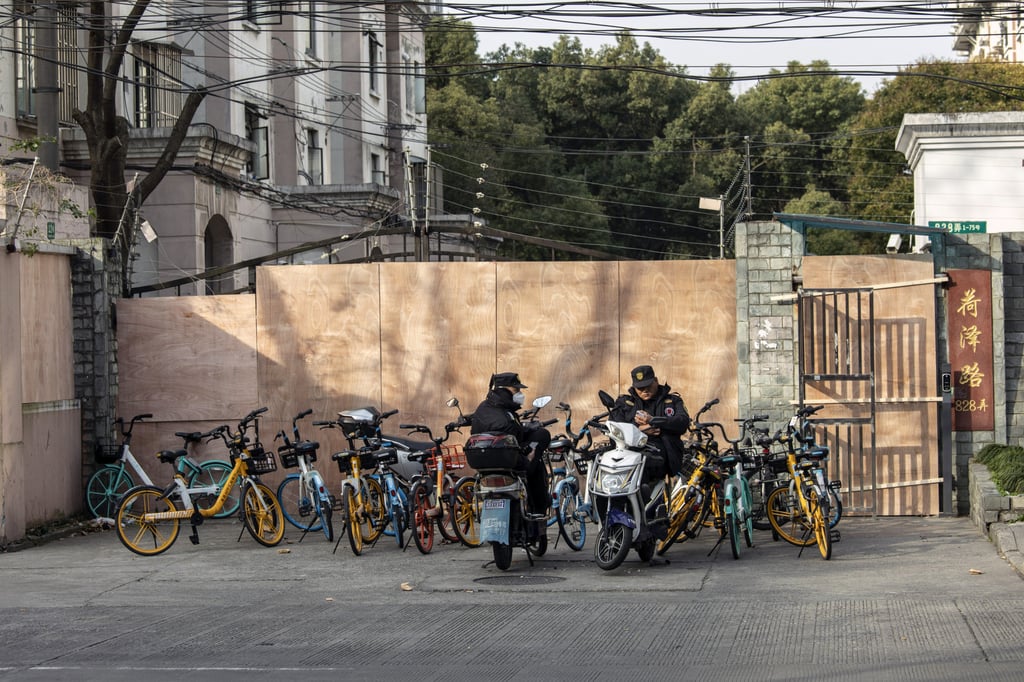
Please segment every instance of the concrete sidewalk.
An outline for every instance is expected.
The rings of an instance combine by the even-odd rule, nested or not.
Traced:
[[[356,558],[344,538],[337,548],[312,533],[302,541],[294,530],[278,548],[263,548],[252,541],[234,520],[204,524],[198,547],[183,537],[163,556],[143,558],[126,551],[111,531],[72,536],[18,552],[0,554],[0,680],[168,680],[299,679],[534,680],[538,679],[637,680],[1020,680],[1024,665],[1020,634],[1024,619],[1024,580],[969,521],[963,518],[844,518],[832,561],[823,561],[813,546],[802,551],[760,532],[738,561],[707,532],[670,550],[665,560],[651,565],[631,557],[617,571],[603,572],[593,564],[591,541],[579,554],[559,543],[531,565],[520,549],[507,573],[493,568],[489,549],[439,545],[427,556],[385,538]]]

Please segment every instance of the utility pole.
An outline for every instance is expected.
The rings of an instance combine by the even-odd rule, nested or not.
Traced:
[[[37,154],[42,165],[54,173],[58,173],[59,163],[57,138],[58,134],[58,119],[59,89],[57,79],[57,32],[56,25],[57,15],[55,3],[38,4],[37,22],[35,28],[35,57],[34,61],[37,122],[37,132],[41,141]]]
[[[751,174],[750,141],[750,136],[744,136],[745,146],[745,219],[749,220],[752,216],[752,197]]]

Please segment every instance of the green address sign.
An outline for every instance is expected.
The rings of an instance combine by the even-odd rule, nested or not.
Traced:
[[[986,233],[987,221],[929,221],[928,226],[934,228],[944,229],[952,233]]]

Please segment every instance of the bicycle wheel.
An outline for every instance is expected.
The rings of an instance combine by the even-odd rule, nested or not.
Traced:
[[[741,550],[739,524],[735,508],[735,501],[732,507],[724,512],[726,533],[728,534],[729,542],[732,555],[735,561],[739,559]]]
[[[175,541],[180,530],[180,520],[176,518],[149,522],[142,517],[146,514],[178,511],[171,500],[163,497],[163,491],[153,486],[140,486],[131,489],[124,495],[116,512],[116,526],[118,537],[122,544],[134,553],[145,556],[157,555],[169,549]]]
[[[359,499],[356,494],[355,490],[351,485],[344,488],[347,510],[348,533],[350,546],[354,554],[358,557],[361,553],[363,548],[363,535],[361,518],[364,516]]]
[[[453,511],[454,507],[454,490],[455,484],[448,475],[444,481],[445,489],[441,501],[441,515],[437,517],[437,526],[443,538],[450,543],[461,542],[455,527],[455,519]]]
[[[739,522],[744,541],[747,547],[753,547],[753,519],[751,513],[751,507],[752,503],[751,496],[751,491],[745,479],[741,483],[740,494],[742,498],[745,515],[741,515]]]
[[[359,521],[362,540],[366,543],[374,543],[382,534],[387,522],[387,504],[384,490],[375,478],[362,478],[363,486],[361,497],[363,506],[361,518],[357,519]]]
[[[752,524],[755,529],[762,530],[771,530],[771,526],[768,518],[766,502],[769,495],[776,486],[773,482],[754,479],[750,481],[751,501],[750,507]]]
[[[806,547],[816,542],[815,538],[804,517],[799,502],[791,495],[788,487],[781,487],[774,490],[769,496],[767,503],[768,518],[774,532],[787,542],[796,546]]]
[[[411,523],[413,536],[418,549],[422,554],[427,554],[432,550],[433,544],[434,522],[429,513],[434,507],[431,494],[423,484],[417,482],[411,490],[410,497]]]
[[[319,531],[322,527],[318,514],[314,513],[313,501],[307,492],[301,484],[300,474],[294,473],[286,476],[279,485],[277,492],[277,496],[286,520],[293,526],[304,531]]]
[[[824,498],[819,498],[817,489],[812,488],[808,493],[808,499],[814,531],[814,536],[821,556],[826,560],[831,559],[832,546],[829,522],[829,507],[827,494]]]
[[[188,482],[189,487],[204,487],[214,485],[223,487],[232,470],[232,465],[228,462],[220,460],[211,460],[201,464],[199,471],[194,473]],[[228,518],[238,511],[240,504],[240,488],[236,485],[229,493],[220,512],[214,515],[214,518]],[[199,507],[206,508],[213,505],[215,497],[200,496],[193,499],[193,504]]]
[[[243,485],[242,505],[243,509],[243,522],[250,535],[260,544],[268,547],[275,546],[280,543],[284,535],[285,523],[284,516],[279,502],[272,490],[263,483],[250,480]]]
[[[393,502],[389,514],[392,524],[397,544],[399,548],[404,548],[404,536],[407,526],[407,513],[404,505],[400,502]]]
[[[575,551],[581,551],[586,541],[586,519],[577,512],[581,501],[580,493],[575,482],[564,483],[558,493],[559,502],[556,515],[560,534],[571,549]]]
[[[88,480],[85,493],[86,504],[91,514],[96,518],[113,518],[118,511],[119,503],[123,495],[135,486],[133,478],[123,466],[113,465],[103,465]]]
[[[842,515],[842,501],[839,491],[829,487],[829,528],[833,528],[840,522]]]
[[[333,504],[324,482],[319,475],[314,473],[310,481],[316,495],[317,513],[318,521],[328,542],[333,541],[334,537],[333,516]]]
[[[452,497],[453,503],[452,516],[454,529],[460,542],[467,547],[479,547],[481,543],[479,536],[480,503],[475,494],[477,480],[473,477],[464,477],[457,482]]]
[[[666,538],[657,542],[656,553],[660,556],[664,555],[673,544],[684,541],[691,536],[687,534],[689,528],[695,525],[694,520],[699,515],[702,506],[695,490],[688,488],[679,495],[673,499],[673,506],[679,507],[671,513]]]

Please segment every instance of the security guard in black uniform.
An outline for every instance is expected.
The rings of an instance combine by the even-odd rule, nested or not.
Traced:
[[[669,385],[659,383],[652,366],[642,364],[631,371],[632,384],[628,393],[618,397],[609,417],[614,421],[631,422],[640,427],[648,437],[648,443],[658,449],[664,458],[669,473],[677,477],[682,469],[682,449],[681,436],[687,432],[691,420],[681,397],[672,391]],[[650,424],[651,418],[657,418],[657,427]]]
[[[543,427],[530,427],[521,423],[517,411],[523,407],[526,398],[521,389],[528,388],[520,380],[517,373],[506,372],[492,375],[487,396],[473,412],[471,433],[501,433],[514,435],[521,446],[536,444],[532,451],[525,456],[523,464],[527,473],[526,480],[529,509],[532,513],[543,514],[547,512],[551,501],[548,491],[547,473],[542,456],[550,443],[551,433]]]

